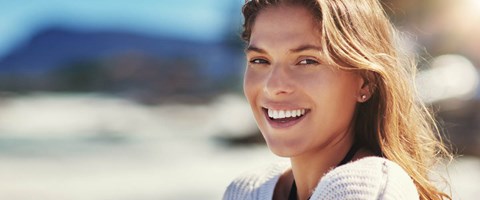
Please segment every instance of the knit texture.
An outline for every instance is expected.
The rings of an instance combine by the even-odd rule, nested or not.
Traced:
[[[397,164],[384,158],[376,157],[367,157],[335,168],[324,175],[319,182],[310,199],[313,200],[350,200],[413,200],[419,199],[417,190],[413,182],[407,173]],[[260,200],[272,199],[274,190],[279,178],[284,172],[290,168],[289,163],[279,163],[269,167],[245,174],[234,180],[228,187],[223,198],[225,200]]]

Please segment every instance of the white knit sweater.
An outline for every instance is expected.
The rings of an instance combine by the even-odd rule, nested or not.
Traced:
[[[419,199],[417,190],[413,182],[407,173],[397,164],[384,158],[376,157],[366,157],[335,168],[322,177],[314,191],[311,200],[368,200],[414,200]],[[225,200],[268,200],[272,199],[275,187],[279,178],[284,172],[290,168],[289,163],[279,163],[262,170],[243,175],[232,182],[228,187],[223,198]]]

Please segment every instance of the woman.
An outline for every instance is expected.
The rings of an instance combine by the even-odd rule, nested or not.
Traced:
[[[439,155],[450,155],[437,137],[438,132],[433,119],[423,104],[418,100],[414,90],[414,74],[415,66],[400,58],[401,53],[395,47],[394,30],[377,0],[250,0],[243,6],[244,24],[243,39],[247,42],[246,55],[248,63],[244,79],[244,91],[259,127],[271,151],[280,156],[290,158],[290,166],[278,165],[240,177],[228,187],[223,199],[436,199],[451,198],[436,188],[429,180],[430,168],[440,159]]]

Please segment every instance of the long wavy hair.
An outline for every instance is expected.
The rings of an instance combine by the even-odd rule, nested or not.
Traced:
[[[416,64],[407,54],[398,48],[398,33],[389,20],[378,0],[250,0],[245,3],[242,10],[244,18],[242,37],[248,44],[256,17],[262,10],[268,7],[281,5],[302,6],[309,10],[316,22],[321,33],[320,41],[323,49],[322,56],[329,65],[335,66],[343,70],[357,71],[369,85],[372,95],[368,101],[357,105],[354,130],[356,143],[378,155],[393,161],[400,165],[412,178],[418,190],[420,199],[452,199],[449,195],[437,189],[429,178],[432,167],[445,158],[452,159],[451,154],[444,145],[433,115],[418,97],[415,87]]]

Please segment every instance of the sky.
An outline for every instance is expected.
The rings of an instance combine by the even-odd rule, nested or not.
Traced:
[[[232,10],[237,10],[240,17],[241,0],[234,1],[228,0],[147,0],[129,1],[107,0],[96,1],[90,0],[79,1],[61,0],[43,0],[39,1],[21,0],[0,0],[0,58],[7,54],[11,49],[32,37],[35,33],[43,28],[55,25],[69,28],[89,31],[116,30],[152,35],[166,35],[196,40],[214,41],[219,39],[231,22]]]

